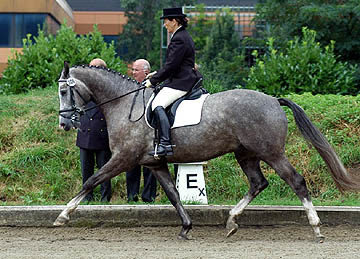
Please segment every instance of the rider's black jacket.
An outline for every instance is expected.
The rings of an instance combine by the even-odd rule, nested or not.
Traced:
[[[189,91],[192,87],[197,81],[198,77],[194,68],[195,66],[195,46],[193,41],[191,37],[184,27],[180,27],[174,34],[171,40],[166,53],[166,61],[163,67],[157,71],[157,72],[150,80],[153,86],[164,81],[163,86],[184,91]]]

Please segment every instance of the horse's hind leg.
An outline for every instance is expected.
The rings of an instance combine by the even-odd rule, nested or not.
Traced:
[[[325,238],[320,232],[320,226],[321,222],[313,205],[304,179],[300,174],[298,174],[294,168],[287,159],[286,157],[282,157],[279,159],[270,161],[266,161],[279,175],[285,182],[289,184],[301,201],[306,212],[309,222],[312,227],[314,231],[315,237],[318,242],[323,242]]]
[[[235,217],[241,214],[247,205],[263,190],[268,186],[268,182],[263,175],[260,168],[260,159],[255,158],[240,160],[240,155],[235,154],[236,157],[242,169],[246,175],[248,179],[250,184],[250,188],[247,194],[243,198],[229,213],[230,215],[227,221],[227,225],[226,227],[228,231],[227,237],[231,236],[237,231],[238,227],[235,221]]]
[[[164,190],[167,196],[172,204],[176,209],[181,219],[182,223],[182,229],[180,233],[179,234],[179,238],[184,239],[188,239],[187,234],[191,229],[192,227],[192,222],[189,215],[188,214],[185,210],[180,200],[179,194],[171,178],[168,168],[167,164],[155,168],[151,168],[152,172],[159,182]]]

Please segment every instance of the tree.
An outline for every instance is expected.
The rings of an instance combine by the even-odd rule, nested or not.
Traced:
[[[245,65],[245,58],[240,49],[240,41],[235,31],[233,14],[232,16],[229,9],[217,10],[215,22],[211,28],[210,34],[206,41],[205,47],[202,53],[202,57],[200,60],[201,68],[201,72],[203,72],[206,80],[217,80],[222,83],[224,89],[230,89],[242,84],[243,80],[247,73],[247,69]]]
[[[126,49],[126,51],[120,54],[126,61],[132,61],[138,58],[149,58],[149,53],[155,49],[159,49],[160,45],[154,45],[152,42],[156,32],[160,28],[157,21],[153,20],[156,18],[158,19],[157,15],[159,11],[166,7],[181,6],[186,4],[188,5],[193,3],[193,0],[177,0],[173,1],[169,0],[122,0],[121,3],[125,10],[125,14],[128,20],[128,21],[119,37],[119,44],[121,45],[121,49]]]
[[[194,10],[193,11],[198,13],[197,15],[193,16],[190,18],[188,30],[192,37],[195,44],[196,52],[196,57],[197,59],[201,59],[204,50],[206,45],[213,26],[215,22],[215,20],[213,19],[205,13],[205,5],[203,4],[199,4],[201,5],[196,5]]]
[[[301,36],[302,27],[307,27],[317,32],[317,40],[323,45],[329,45],[331,41],[335,41],[335,54],[344,60],[356,63],[360,63],[360,9],[359,0],[268,0],[259,2],[256,7],[256,12],[258,15],[256,19],[259,22],[266,22],[268,30],[266,37],[272,37],[276,39],[276,45],[281,46],[291,39],[295,36]]]

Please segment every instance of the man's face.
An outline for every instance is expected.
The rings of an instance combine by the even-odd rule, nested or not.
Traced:
[[[134,62],[132,68],[132,74],[135,80],[139,81],[137,82],[141,82],[145,79],[146,75],[145,71],[144,70],[144,64],[142,64],[139,62]]]

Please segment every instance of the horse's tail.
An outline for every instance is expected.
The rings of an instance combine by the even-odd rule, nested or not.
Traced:
[[[296,124],[304,138],[313,144],[316,149],[327,165],[331,173],[331,175],[336,185],[340,191],[348,191],[346,190],[359,191],[360,189],[360,179],[357,177],[348,173],[338,156],[325,137],[316,127],[310,120],[307,116],[302,108],[295,103],[287,99],[283,98],[278,98],[279,105],[288,107],[292,110],[295,120]]]

